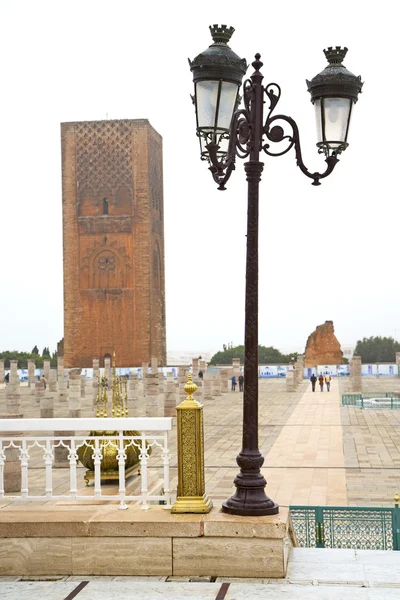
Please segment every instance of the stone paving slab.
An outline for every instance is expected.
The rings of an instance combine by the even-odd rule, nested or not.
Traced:
[[[142,578],[109,578],[91,578],[59,581],[31,582],[24,581],[10,582],[0,578],[0,597],[4,600],[36,600],[69,600],[73,597],[79,600],[154,600],[164,598],[172,598],[176,600],[183,600],[187,598],[198,598],[204,600],[218,600],[222,598],[226,600],[270,599],[301,600],[394,600],[399,598],[399,587],[391,587],[391,583],[380,585],[373,581],[359,583],[353,578],[346,582],[336,579],[326,585],[320,580],[300,580],[296,583],[293,579],[279,580],[259,580],[219,579],[215,582],[159,581],[150,578],[146,581]],[[321,570],[326,569],[328,563],[318,560]]]
[[[75,599],[80,600],[143,600],[170,598],[178,600],[186,598],[199,598],[212,600],[223,597],[227,600],[263,598],[294,600],[392,600],[400,598],[400,552],[368,550],[350,550],[293,548],[290,556],[288,572],[285,579],[250,579],[221,577],[211,582],[205,578],[173,577],[76,577],[58,576],[46,577],[44,581],[16,581],[9,577],[0,577],[0,599],[5,600],[36,600],[66,600],[68,595],[76,591]]]
[[[226,594],[222,597],[226,600],[247,600],[251,599],[288,600],[399,600],[399,590],[391,588],[368,588],[340,585],[284,585],[273,583],[268,584],[246,583],[230,583],[226,590]],[[223,584],[219,583],[181,583],[107,582],[90,582],[73,597],[77,600],[158,600],[162,598],[170,598],[176,600],[185,600],[189,598],[197,598],[203,600],[216,600]],[[4,600],[59,600],[66,600],[80,584],[69,582],[30,582],[4,583],[0,582],[0,597]]]

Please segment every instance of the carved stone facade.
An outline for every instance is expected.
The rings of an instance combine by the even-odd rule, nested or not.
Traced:
[[[64,355],[65,367],[91,367],[93,356],[100,358],[100,366],[104,366],[104,357],[116,353],[118,366],[138,366],[156,356],[160,364],[166,364],[164,255],[162,158],[162,138],[151,126],[147,120],[121,120],[113,121],[66,123],[61,125],[62,149],[64,268]]]
[[[305,352],[305,366],[308,367],[325,364],[332,365],[343,364],[343,354],[339,343],[334,333],[333,321],[325,321],[325,323],[316,327],[315,331],[308,337]]]

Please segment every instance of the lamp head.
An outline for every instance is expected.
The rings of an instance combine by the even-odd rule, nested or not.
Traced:
[[[234,111],[238,103],[238,90],[247,69],[246,59],[241,59],[228,45],[235,28],[224,25],[214,25],[209,27],[213,41],[212,44],[189,63],[193,78],[195,93],[192,98],[195,105],[197,125],[197,135],[200,139],[201,157],[204,161],[209,159],[209,154],[206,146],[211,143],[218,145],[217,155],[221,161],[226,155],[228,148],[230,127]]]
[[[323,50],[329,64],[324,69],[310,81],[307,80],[307,86],[311,96],[311,101],[315,107],[317,124],[318,140],[317,147],[328,156],[332,154],[339,154],[348,147],[348,135],[353,105],[357,102],[358,96],[362,89],[361,76],[356,76],[345,67],[342,63],[349,49],[336,46]]]

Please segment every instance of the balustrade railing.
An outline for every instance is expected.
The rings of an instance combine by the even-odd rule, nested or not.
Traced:
[[[395,507],[378,507],[290,506],[290,514],[299,547],[324,548],[347,548],[369,550],[400,550],[400,511],[397,497]]]
[[[344,394],[342,396],[342,406],[357,406],[363,408],[388,409],[400,409],[400,392],[378,392],[368,392]]]
[[[127,509],[127,502],[138,502],[144,510],[150,508],[150,502],[162,503],[166,509],[171,507],[170,475],[169,471],[170,457],[168,445],[168,433],[172,428],[172,419],[168,417],[158,418],[127,418],[8,419],[0,420],[0,498],[27,500],[61,500],[88,501],[99,500],[119,502],[119,508]],[[6,491],[7,461],[13,462],[14,478],[16,464],[20,461],[20,493]],[[129,449],[134,450],[136,458],[136,474],[126,481],[126,460]],[[79,464],[79,449],[88,449],[94,466],[89,480],[87,468]],[[110,471],[101,467],[111,452],[116,466],[113,476],[115,483],[108,486]],[[56,452],[63,452],[66,468],[57,468]],[[150,478],[151,473],[155,474],[155,480]],[[94,486],[88,485],[92,479]]]

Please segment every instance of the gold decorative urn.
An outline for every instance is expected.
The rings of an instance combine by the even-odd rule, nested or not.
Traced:
[[[117,455],[119,451],[119,431],[96,431],[89,432],[90,437],[107,437],[107,440],[99,440],[99,446],[101,457],[101,482],[119,480],[119,468]],[[115,352],[113,354],[111,418],[128,417],[127,377],[118,377],[116,371]],[[90,439],[77,449],[78,459],[87,469],[84,478],[87,486],[94,477],[94,459],[95,439]],[[126,439],[124,443],[124,450],[126,455],[125,464],[125,480],[136,471],[140,472],[140,448],[134,444],[132,440]],[[96,402],[96,418],[108,417],[108,381],[104,374],[103,378],[98,377],[98,392]],[[128,437],[141,436],[139,431],[124,431],[123,435]],[[151,455],[151,446],[147,451]]]

